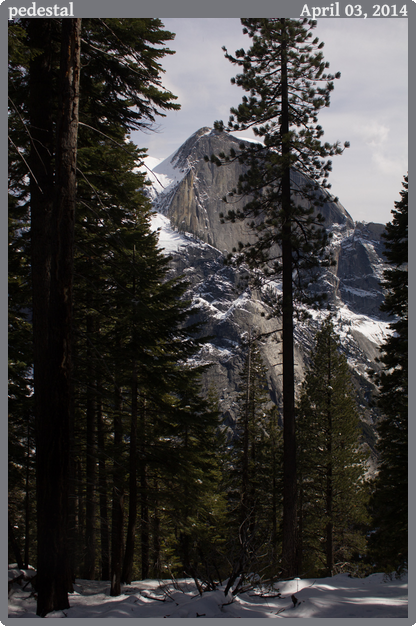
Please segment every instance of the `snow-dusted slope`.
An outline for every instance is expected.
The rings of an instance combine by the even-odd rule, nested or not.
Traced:
[[[160,246],[173,255],[173,267],[178,274],[186,276],[190,283],[188,295],[200,309],[199,318],[205,322],[205,334],[213,337],[200,354],[200,360],[213,363],[208,375],[207,386],[214,385],[218,391],[221,409],[232,425],[235,414],[235,396],[238,383],[238,374],[244,358],[243,338],[250,328],[253,333],[266,333],[279,328],[279,319],[267,319],[270,311],[264,290],[245,288],[243,272],[224,265],[224,255],[237,240],[247,241],[249,230],[242,223],[221,225],[219,215],[224,209],[222,198],[229,188],[236,185],[239,169],[218,168],[204,161],[204,155],[238,147],[239,140],[225,133],[219,134],[206,127],[196,132],[172,155],[154,167],[155,178],[151,173],[153,205],[156,213],[153,219],[155,228],[160,227]],[[321,275],[317,288],[327,293],[336,325],[356,383],[357,395],[363,419],[372,430],[377,416],[367,405],[373,387],[368,371],[375,367],[379,347],[389,333],[388,319],[380,315],[379,308],[383,295],[379,282],[385,266],[381,236],[383,225],[355,223],[342,205],[327,198],[323,210],[328,230],[332,232],[331,249],[337,265]],[[295,323],[295,373],[299,383],[303,378],[309,350],[324,313],[311,311],[312,319],[307,323]],[[280,344],[276,342],[278,332],[263,341],[262,350],[265,363],[268,368],[271,399],[279,405],[281,398]],[[275,284],[274,289],[279,290],[281,285]]]
[[[159,231],[159,247],[163,249],[166,253],[175,252],[182,246],[187,245],[188,239],[182,234],[172,228],[169,218],[159,213],[154,213],[151,218],[151,229]]]

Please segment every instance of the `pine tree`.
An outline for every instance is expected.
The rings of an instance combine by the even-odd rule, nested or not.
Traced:
[[[30,202],[33,294],[35,393],[37,409],[38,537],[38,614],[43,615],[54,609],[68,606],[67,592],[71,585],[69,566],[67,523],[68,515],[69,443],[73,441],[71,421],[71,321],[72,247],[74,203],[77,113],[79,66],[80,20],[40,20],[20,20],[19,26],[11,25],[11,55],[10,60],[11,144],[16,151],[11,166],[14,179],[12,187]],[[179,108],[171,101],[176,97],[161,88],[159,59],[172,51],[155,46],[174,36],[160,29],[160,20],[139,20],[87,20],[83,29],[82,77],[81,81],[83,124],[99,134],[117,125],[127,131],[148,126],[163,109]],[[16,164],[21,159],[31,180],[28,188]],[[87,95],[86,84],[94,88],[94,99]],[[47,395],[52,390],[56,401],[55,405]],[[53,377],[63,373],[56,385]],[[73,25],[78,32],[70,32]],[[50,416],[46,427],[45,416]],[[58,458],[52,458],[54,450]]]
[[[408,560],[408,177],[405,176],[400,201],[396,201],[392,221],[387,224],[384,236],[386,250],[385,254],[390,267],[384,272],[382,284],[386,290],[385,300],[380,308],[391,315],[394,320],[390,324],[392,333],[382,346],[380,360],[382,371],[374,376],[380,390],[377,402],[383,416],[377,430],[379,437],[377,448],[379,455],[379,465],[372,502],[373,523],[376,528],[370,542],[372,560],[377,568],[387,572],[396,571],[401,572],[407,568]]]
[[[319,267],[330,263],[325,251],[327,237],[319,210],[325,196],[319,187],[330,188],[327,179],[332,163],[326,157],[343,153],[340,144],[320,143],[323,131],[317,120],[318,111],[329,104],[335,76],[325,73],[329,64],[324,61],[318,37],[312,40],[313,21],[281,19],[242,19],[243,31],[253,40],[250,49],[237,51],[234,57],[226,52],[226,58],[243,69],[232,81],[247,92],[239,106],[232,109],[228,129],[233,132],[251,128],[262,143],[240,144],[240,152],[211,158],[219,164],[236,159],[246,167],[237,188],[231,194],[245,197],[249,200],[241,211],[229,211],[228,219],[249,219],[258,240],[251,245],[241,244],[241,257],[255,268],[261,267],[267,276],[282,277],[282,297],[280,303],[282,327],[284,462],[283,559],[287,577],[296,575],[296,463],[293,336],[294,303],[296,299],[316,303],[317,295],[308,296],[306,288]],[[218,131],[223,129],[223,122],[215,124]]]
[[[299,528],[299,572],[305,576],[331,576],[348,566],[358,553],[363,554],[365,548],[364,525],[367,521],[368,487],[364,480],[366,455],[360,448],[360,421],[346,357],[340,351],[340,345],[330,318],[323,323],[316,337],[316,342],[311,354],[311,361],[302,388],[297,411],[299,500],[298,518]]]
[[[277,540],[281,509],[279,493],[282,487],[280,471],[281,461],[281,434],[277,422],[277,408],[271,409],[266,369],[261,356],[258,337],[253,337],[250,330],[246,342],[246,356],[240,377],[238,404],[239,410],[233,439],[231,443],[229,464],[230,484],[228,495],[230,530],[232,534],[230,552],[233,556],[233,571],[228,583],[230,588],[239,576],[241,584],[248,571],[264,574],[264,567],[269,572],[277,570]]]
[[[72,588],[68,546],[69,447],[71,412],[73,239],[75,210],[77,140],[79,99],[80,45],[81,19],[70,19],[63,22],[59,77],[58,114],[52,115],[53,93],[39,95],[41,89],[50,88],[51,71],[50,58],[40,54],[30,64],[29,90],[30,94],[30,123],[33,130],[33,139],[40,143],[45,136],[47,145],[32,150],[30,154],[31,175],[31,229],[35,408],[36,420],[37,530],[38,537],[37,582],[37,615],[43,616],[56,609],[69,608],[68,593]],[[28,26],[28,33],[35,46],[40,45],[39,35],[47,39],[49,34],[41,25]],[[43,148],[47,162],[43,162],[40,152]],[[46,151],[53,146],[52,152],[46,155]]]
[[[210,546],[213,539],[221,530],[221,519],[225,509],[224,495],[219,491],[222,444],[218,411],[212,404],[212,398],[203,398],[200,389],[200,378],[203,368],[189,365],[178,372],[180,378],[173,394],[171,430],[171,453],[176,470],[174,476],[169,478],[171,494],[168,501],[168,508],[177,541],[175,548],[181,567],[181,575],[191,576],[204,582],[205,587],[212,588],[214,570],[219,554],[219,546]],[[215,527],[215,522],[219,523],[219,527]]]
[[[9,240],[8,263],[9,279],[8,284],[9,306],[8,310],[9,322],[8,370],[9,390],[8,415],[9,413],[8,450],[9,474],[8,478],[9,494],[9,519],[13,531],[14,545],[18,544],[25,566],[34,562],[33,538],[35,527],[33,523],[35,496],[35,473],[33,452],[34,446],[34,413],[32,389],[33,385],[32,363],[33,359],[30,313],[27,303],[30,297],[30,255],[29,248],[27,206],[20,206],[15,196],[9,194]],[[12,562],[16,559],[11,553]]]
[[[191,338],[192,328],[185,327],[190,313],[188,303],[181,301],[186,285],[180,280],[166,280],[168,260],[157,247],[157,235],[150,231],[149,217],[150,203],[143,193],[143,175],[133,171],[139,154],[129,143],[123,152],[103,138],[101,147],[81,149],[81,162],[86,180],[80,182],[79,200],[81,204],[78,242],[76,303],[78,336],[77,388],[81,394],[79,398],[87,408],[88,391],[94,387],[94,377],[99,375],[101,393],[100,412],[105,412],[108,419],[114,419],[118,445],[111,453],[114,466],[113,477],[116,481],[113,500],[113,560],[114,564],[112,594],[119,595],[121,582],[131,582],[133,572],[137,508],[141,508],[140,521],[142,576],[149,577],[149,508],[152,504],[148,491],[149,457],[154,456],[153,423],[156,419],[170,423],[171,403],[166,399],[179,384],[178,376],[182,369],[177,362],[193,354],[199,344]],[[125,549],[123,545],[120,497],[129,502],[129,509]],[[98,205],[93,196],[100,187],[100,179],[105,180],[105,192]],[[117,394],[118,418],[111,405],[110,394]],[[95,333],[87,331],[90,318],[95,326]],[[102,168],[99,173],[94,164],[98,158]],[[130,460],[128,469],[126,462],[127,446]],[[134,443],[137,431],[139,444]]]
[[[78,186],[77,250],[75,260],[76,279],[74,301],[76,320],[76,404],[85,416],[87,447],[79,450],[83,465],[85,461],[86,503],[86,558],[85,577],[90,577],[94,571],[95,549],[95,492],[97,476],[94,470],[96,459],[95,427],[98,415],[113,420],[111,407],[114,394],[114,384],[131,387],[136,358],[140,358],[138,344],[145,343],[142,332],[140,337],[134,336],[135,316],[142,317],[154,290],[162,276],[166,262],[156,248],[157,239],[149,230],[149,202],[143,193],[144,175],[134,171],[142,153],[130,143],[126,143],[123,129],[111,128],[112,138],[116,137],[122,149],[107,136],[95,142],[93,132],[87,128],[81,128],[81,142],[79,165],[82,174]],[[130,388],[132,399],[125,411],[134,405],[133,392]],[[114,370],[121,381],[116,383]],[[101,472],[105,460],[101,458]],[[117,465],[121,461],[114,456]]]

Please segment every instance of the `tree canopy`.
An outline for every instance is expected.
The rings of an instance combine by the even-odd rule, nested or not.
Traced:
[[[243,71],[231,80],[247,92],[239,106],[232,108],[227,130],[240,131],[251,127],[260,141],[256,143],[241,143],[239,152],[211,156],[211,160],[221,166],[235,158],[246,167],[237,186],[224,200],[231,202],[234,194],[248,201],[239,211],[229,210],[226,219],[247,219],[257,238],[253,244],[240,243],[239,258],[254,268],[261,268],[266,276],[282,281],[282,292],[278,294],[276,312],[282,319],[284,465],[283,496],[283,561],[286,565],[286,576],[296,575],[296,460],[294,370],[294,302],[300,300],[310,305],[322,301],[318,293],[307,290],[320,268],[329,265],[331,261],[326,249],[328,238],[319,209],[325,197],[319,188],[329,189],[327,177],[333,165],[328,157],[344,152],[340,144],[321,143],[324,129],[317,123],[319,109],[329,106],[335,78],[341,76],[326,73],[330,63],[323,61],[322,44],[312,33],[317,22],[307,20],[242,18],[243,31],[252,41],[251,48],[238,50],[234,57],[225,50],[227,58]],[[215,122],[218,131],[224,131],[224,122]]]
[[[390,267],[384,272],[382,284],[386,290],[386,297],[380,309],[391,315],[393,319],[390,324],[391,334],[382,346],[379,361],[382,370],[374,376],[379,389],[377,403],[383,415],[377,429],[379,437],[377,448],[379,455],[379,470],[375,482],[375,489],[372,500],[372,508],[375,530],[370,545],[373,558],[378,566],[389,572],[396,570],[402,572],[408,565],[408,176],[405,175],[400,200],[395,202],[392,221],[387,224],[384,236],[386,250],[385,254]]]

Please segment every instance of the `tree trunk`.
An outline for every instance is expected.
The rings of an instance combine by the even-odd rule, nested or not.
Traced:
[[[68,505],[68,536],[69,558],[71,576],[73,582],[75,579],[75,571],[78,561],[77,557],[78,545],[78,539],[76,526],[77,524],[77,481],[76,477],[77,469],[75,434],[75,425],[73,417],[70,424],[69,447],[71,452],[69,463],[69,482]],[[72,397],[71,415],[74,416],[73,401]]]
[[[141,416],[141,431],[140,435],[141,443],[141,452],[140,479],[141,501],[141,578],[145,579],[149,577],[149,569],[150,565],[149,556],[150,549],[149,542],[149,514],[148,491],[147,465],[146,458],[146,401],[143,397]]]
[[[34,60],[31,67],[30,85],[32,104],[37,100],[35,108],[32,112],[31,125],[41,130],[46,128],[46,161],[33,149],[33,161],[37,162],[36,172],[46,171],[47,176],[39,182],[32,181],[31,190],[36,190],[31,201],[33,255],[32,259],[34,336],[37,445],[38,566],[37,583],[37,615],[44,616],[52,611],[69,608],[68,592],[72,587],[68,542],[69,450],[71,410],[71,371],[73,243],[76,189],[76,168],[79,88],[81,19],[62,20],[59,109],[56,134],[55,183],[52,174],[50,154],[54,153],[51,122],[53,88],[51,59],[52,47],[48,20],[33,20],[42,23],[29,29],[37,35],[39,48],[48,50]],[[39,183],[42,191],[37,189]]]
[[[100,527],[101,561],[101,580],[110,580],[110,531],[108,515],[107,490],[107,479],[105,459],[104,430],[102,417],[101,398],[97,400],[97,437],[99,468],[99,489]],[[98,393],[100,390],[99,385],[97,385]]]
[[[291,231],[292,212],[291,207],[290,158],[288,85],[287,62],[287,47],[285,25],[286,20],[282,19],[282,41],[281,45],[282,55],[281,69],[282,101],[281,131],[282,139],[282,155],[285,163],[282,181],[282,207],[284,215],[284,220],[282,238],[282,287],[283,293],[282,316],[283,406],[283,534],[282,561],[284,576],[289,577],[295,576],[297,572],[296,559],[296,533],[297,521],[296,498],[296,452],[295,429],[294,374],[293,313],[293,296],[292,273],[293,269]]]
[[[121,402],[121,392],[116,382],[115,395],[114,434],[113,487],[112,507],[111,556],[111,585],[110,596],[118,596],[121,592],[121,575],[123,555],[123,535],[124,513],[124,483],[122,453],[122,438],[123,434],[122,425]]]
[[[19,546],[14,533],[13,527],[9,519],[8,522],[8,537],[15,557],[18,569],[23,569],[24,566]]]
[[[152,526],[153,544],[153,558],[152,562],[153,564],[152,577],[160,578],[162,574],[161,561],[161,556],[160,521],[158,499],[157,495],[158,493],[158,484],[155,478],[153,488],[155,494],[154,499],[154,504],[152,520],[153,520]]]
[[[95,574],[96,542],[95,519],[95,510],[96,470],[95,472],[96,460],[95,425],[96,425],[96,394],[93,386],[95,383],[95,375],[90,343],[89,341],[87,347],[87,362],[91,369],[90,376],[90,381],[87,381],[86,431],[86,518],[85,541],[85,555],[83,579],[94,580]],[[86,326],[87,337],[91,337],[94,329],[94,324],[91,315],[87,315]]]
[[[131,584],[133,573],[133,565],[136,529],[137,517],[137,423],[138,409],[137,396],[138,384],[137,377],[136,366],[134,363],[133,368],[131,389],[132,393],[131,423],[130,436],[129,469],[129,515],[127,532],[125,553],[121,578],[124,583]]]
[[[251,398],[251,359],[252,353],[251,332],[249,329],[249,338],[248,351],[246,385],[246,397],[244,410],[243,433],[243,445],[242,468],[241,499],[241,504],[240,523],[242,542],[242,549],[245,549],[248,537],[249,515],[249,427],[249,421]]]
[[[272,419],[271,428],[273,435],[271,444],[272,446],[272,466],[273,470],[272,483],[272,547],[273,545],[272,554],[272,564],[273,568],[276,568],[277,527],[278,503],[278,486],[280,487],[277,474],[278,463],[277,454],[277,440],[276,436],[277,418],[275,420],[275,412],[273,412],[271,419]]]
[[[27,570],[29,563],[29,556],[30,534],[30,521],[31,517],[30,496],[30,437],[30,421],[28,418],[27,425],[27,439],[26,462],[26,470],[25,493],[25,537],[24,560],[24,565]]]
[[[326,526],[326,558],[327,576],[330,577],[333,575],[333,522],[332,518],[333,514],[333,474],[332,451],[332,431],[333,427],[332,422],[332,379],[331,342],[329,338],[328,343],[328,364],[327,383],[328,393],[327,401],[328,405],[327,414],[327,422],[328,434],[327,451],[328,459],[326,471],[327,475],[326,494],[326,511],[328,518],[328,522]]]
[[[83,474],[81,462],[80,458],[76,458],[74,464],[74,492],[75,508],[73,542],[72,547],[74,551],[74,572],[78,577],[80,574],[80,564],[82,561],[82,557],[84,550],[85,522],[84,486]]]

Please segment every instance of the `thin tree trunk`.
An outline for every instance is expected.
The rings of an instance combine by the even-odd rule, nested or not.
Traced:
[[[333,522],[332,518],[333,514],[333,483],[332,444],[332,372],[331,349],[331,342],[329,338],[328,343],[328,368],[327,381],[328,395],[327,424],[328,432],[327,453],[328,457],[327,470],[326,499],[326,512],[329,520],[326,526],[326,560],[327,574],[330,578],[333,574]]]
[[[273,545],[272,556],[273,559],[272,564],[275,569],[276,563],[277,530],[278,493],[278,486],[277,469],[278,465],[277,454],[276,427],[274,412],[272,416],[271,430],[273,434],[271,443],[272,447],[272,466],[273,470],[272,485],[272,547]]]
[[[131,415],[130,438],[129,461],[129,513],[125,553],[121,578],[124,583],[131,584],[133,573],[133,565],[137,516],[137,430],[138,408],[138,381],[136,363],[133,358],[132,367],[131,390]],[[132,344],[135,345],[136,341],[136,328],[135,323],[136,305],[134,304],[136,299],[135,252],[135,246],[133,246],[132,269],[132,293],[133,297],[132,322]]]
[[[8,536],[16,561],[18,569],[23,569],[24,566],[18,542],[17,542],[11,522],[8,519]]]
[[[84,490],[83,472],[82,471],[81,461],[78,457],[75,462],[75,474],[76,496],[77,507],[76,510],[76,518],[75,541],[76,563],[77,572],[79,573],[79,565],[81,562],[84,545],[85,519]]]
[[[75,580],[75,573],[76,565],[78,561],[77,556],[78,547],[77,522],[77,482],[76,475],[77,469],[76,462],[75,425],[73,416],[70,423],[69,447],[72,452],[70,456],[69,465],[69,482],[68,505],[68,541],[70,570],[73,583]],[[72,398],[71,415],[74,416],[73,401],[73,393]]]
[[[152,531],[153,539],[153,557],[152,561],[153,565],[152,576],[158,578],[161,576],[161,550],[160,529],[160,525],[159,506],[157,494],[158,494],[158,483],[154,478],[153,489],[155,494],[154,499]]]
[[[122,459],[122,438],[123,434],[122,425],[121,402],[121,392],[116,382],[115,391],[114,434],[113,487],[112,509],[111,554],[111,583],[110,596],[118,596],[121,592],[121,575],[123,555],[123,535],[124,513],[124,483]]]
[[[38,213],[42,214],[40,221],[35,218],[36,228],[32,232],[32,243],[39,234],[38,227],[44,220],[46,210],[47,239],[42,232],[41,241],[34,244],[37,250],[32,263],[32,274],[42,273],[40,289],[36,278],[33,283],[34,317],[38,319],[34,333],[35,355],[35,367],[38,371],[35,387],[37,419],[37,476],[38,532],[37,615],[44,617],[48,612],[69,608],[68,593],[72,588],[68,539],[69,450],[71,411],[71,374],[73,246],[76,190],[76,167],[78,120],[81,19],[62,20],[59,115],[57,121],[55,182],[48,180],[49,186],[44,189],[48,202],[45,207],[39,196],[31,205],[32,217]],[[36,72],[30,77],[32,94],[38,97],[38,112],[48,98],[47,92],[39,93],[39,86],[35,87]],[[51,84],[51,63],[44,69],[42,78]],[[42,129],[43,115],[38,119],[32,119],[32,125],[39,122]],[[47,246],[45,252],[39,252],[39,244]],[[48,20],[42,20],[41,30]],[[40,49],[44,48],[45,42],[41,41]],[[39,305],[41,297],[47,300]],[[52,213],[50,202],[53,195]]]
[[[28,418],[27,427],[27,439],[26,462],[26,472],[25,495],[25,537],[24,560],[24,565],[27,570],[29,563],[29,556],[30,534],[30,517],[31,519],[30,510],[30,421]]]
[[[247,540],[247,535],[249,520],[248,521],[249,513],[249,472],[248,468],[249,464],[249,418],[251,398],[251,349],[252,345],[251,340],[251,332],[249,329],[249,340],[247,365],[246,388],[246,398],[244,411],[243,434],[243,447],[242,470],[241,501],[241,517],[240,521],[243,546],[242,547],[244,550]]]
[[[87,383],[86,431],[86,518],[85,541],[85,555],[83,579],[94,580],[95,574],[96,542],[95,519],[95,514],[96,506],[95,502],[96,480],[96,444],[95,439],[96,413],[96,395],[93,387],[95,380],[94,366],[90,346],[90,342],[88,342],[87,353],[87,363],[90,368],[91,383]],[[86,326],[87,337],[91,337],[94,330],[94,324],[91,315],[87,315]]]
[[[303,517],[304,509],[303,511],[304,503],[304,496],[302,484],[302,478],[300,478],[300,484],[298,494],[298,526],[297,549],[297,569],[300,574],[302,570],[303,560],[303,535],[304,515]]]
[[[140,434],[141,444],[141,457],[142,461],[140,467],[140,479],[141,501],[141,578],[145,579],[149,577],[149,569],[150,565],[149,556],[150,551],[149,538],[149,529],[150,525],[149,518],[148,487],[146,452],[146,401],[143,397],[141,416],[141,430]]]
[[[292,273],[293,269],[291,231],[292,214],[291,207],[290,156],[288,87],[286,29],[285,20],[282,18],[282,41],[281,45],[282,55],[281,69],[282,101],[281,129],[282,141],[282,157],[286,161],[282,179],[282,207],[284,215],[284,220],[282,238],[282,263],[283,267],[282,278],[283,299],[282,310],[283,412],[283,543],[282,561],[284,576],[291,577],[296,576],[296,532],[297,522],[296,499],[296,452],[295,429],[294,376],[293,308],[293,296]]]
[[[136,527],[137,521],[137,428],[138,406],[137,398],[138,386],[136,366],[134,363],[133,368],[131,389],[132,393],[131,423],[130,436],[129,469],[129,513],[125,553],[121,578],[123,583],[131,584],[133,573],[133,567]]]
[[[249,533],[250,541],[254,544],[257,508],[256,510],[256,490],[254,476],[249,474],[250,491],[249,504]],[[256,420],[255,413],[255,383],[254,378],[250,381],[251,393],[251,403],[250,407],[252,424],[254,425]],[[255,438],[251,436],[251,447],[250,454],[252,466],[254,469],[256,466],[256,447]],[[250,435],[250,428],[249,430],[249,437]]]
[[[101,580],[110,580],[110,529],[108,515],[107,488],[107,479],[105,457],[104,434],[101,398],[100,396],[97,401],[97,437],[99,468],[99,489],[100,527],[101,561]],[[101,390],[97,384],[98,394]]]
[[[184,575],[189,576],[191,572],[189,534],[179,531],[179,540],[182,556],[182,563],[184,570]],[[181,518],[183,515],[183,523],[185,527],[188,525],[189,505],[189,495],[187,482],[184,482],[184,491],[183,498],[185,506],[183,513],[181,511]],[[184,456],[187,457],[188,441],[188,426],[185,424],[184,443]]]

